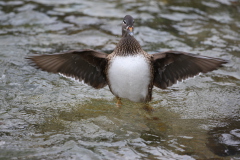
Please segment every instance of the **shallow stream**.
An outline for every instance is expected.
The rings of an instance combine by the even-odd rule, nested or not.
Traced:
[[[240,0],[151,0],[147,1],[141,0],[67,0],[24,0],[20,1],[2,0],[0,4],[0,159],[63,159],[104,160],[163,159],[240,159]],[[150,53],[171,50],[177,50],[229,60],[228,64],[218,70],[192,78],[164,90],[153,88],[153,101],[149,104],[156,109],[151,113],[144,111],[141,104],[123,100],[122,109],[115,106],[116,100],[107,87],[96,90],[84,84],[76,82],[58,75],[41,71],[29,66],[24,57],[33,54],[48,54],[62,52],[73,49],[82,49],[89,48],[104,52],[111,53],[121,36],[121,20],[127,13],[135,17],[135,36],[145,50]]]

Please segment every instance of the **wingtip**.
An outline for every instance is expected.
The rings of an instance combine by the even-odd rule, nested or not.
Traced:
[[[230,60],[227,60],[223,59],[223,64],[226,64],[230,62]]]
[[[224,67],[225,65],[226,64],[230,62],[230,60],[222,59],[220,59],[221,63],[220,62],[220,67]]]
[[[38,56],[36,55],[33,55],[25,57],[26,60],[28,64],[34,68],[39,69],[43,71],[44,71],[44,69],[40,68],[34,60],[34,57]]]
[[[31,65],[31,66],[35,64],[32,58],[32,56],[28,56],[24,58],[26,59],[26,60],[29,65]]]

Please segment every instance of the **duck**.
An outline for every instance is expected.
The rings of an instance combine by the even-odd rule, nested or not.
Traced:
[[[165,89],[180,81],[184,80],[190,77],[194,77],[200,73],[206,73],[217,69],[227,62],[226,60],[220,58],[216,58],[178,51],[167,51],[150,54],[143,50],[141,46],[134,36],[134,20],[131,15],[127,15],[123,18],[122,25],[122,36],[112,53],[109,54],[90,49],[72,50],[66,52],[60,53],[28,56],[29,63],[33,66],[44,71],[55,73],[59,73],[65,76],[70,77],[83,82],[88,85],[96,89],[100,89],[106,86],[108,86],[111,92],[118,100],[117,104],[121,104],[121,99],[127,99],[134,102],[139,102],[146,103],[152,101],[152,91],[154,86],[161,89]]]

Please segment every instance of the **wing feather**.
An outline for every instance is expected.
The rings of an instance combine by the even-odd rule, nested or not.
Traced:
[[[105,73],[105,69],[107,62],[107,54],[100,52],[99,52],[92,50],[80,50],[82,51],[75,50],[67,52],[58,54],[56,54],[40,55],[27,57],[27,58],[33,66],[44,71],[55,73],[60,73],[66,76],[74,78],[77,80],[82,81],[82,80],[87,84],[95,88],[101,88],[107,85],[106,77]]]
[[[216,69],[222,66],[222,64],[228,63],[227,62],[227,61],[222,59],[203,56],[201,56],[189,53],[184,52],[172,51],[168,51],[166,52],[162,52],[154,54],[153,55],[153,61],[155,73],[154,85],[157,87],[164,89],[184,79],[198,75],[200,72],[205,73]]]

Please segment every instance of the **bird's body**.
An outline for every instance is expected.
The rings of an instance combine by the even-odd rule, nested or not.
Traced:
[[[108,75],[109,86],[113,94],[118,97],[125,98],[126,98],[132,101],[137,102],[146,101],[146,99],[149,93],[148,89],[151,82],[151,68],[148,62],[149,60],[145,57],[142,55],[129,55],[127,56],[116,56],[110,61],[110,65],[107,73]]]
[[[163,89],[174,84],[178,81],[197,75],[201,72],[204,73],[214,70],[226,63],[226,61],[218,58],[206,57],[184,52],[175,51],[171,51],[149,54],[143,50],[137,40],[133,36],[133,28],[134,20],[130,15],[124,16],[122,27],[122,37],[113,52],[109,54],[87,49],[79,51],[75,50],[63,53],[57,54],[33,56],[27,58],[36,66],[45,71],[56,73],[60,73],[67,76],[72,77],[78,80],[82,80],[87,84],[97,89],[102,88],[108,85],[112,93],[118,98],[126,98],[135,102],[147,102],[151,101],[153,86]]]

